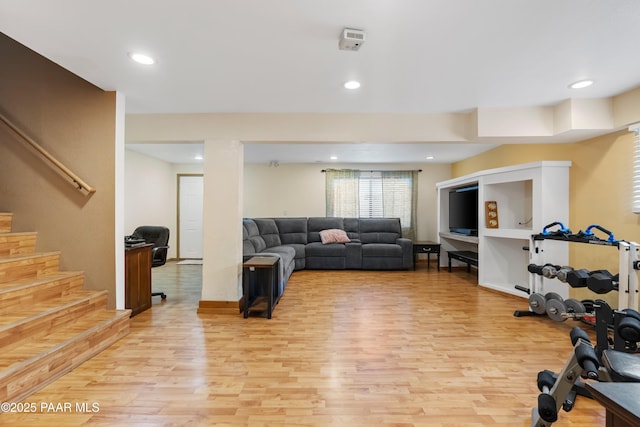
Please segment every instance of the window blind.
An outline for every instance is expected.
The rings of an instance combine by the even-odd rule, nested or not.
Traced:
[[[637,123],[629,127],[629,131],[634,132],[635,136],[634,144],[633,169],[633,178],[632,211],[633,213],[640,214],[640,123]]]
[[[415,239],[416,230],[417,202],[417,171],[367,171],[326,169],[326,216],[333,216],[368,218],[400,218],[403,236]]]
[[[359,216],[362,218],[381,218],[384,216],[383,201],[383,195],[382,176],[380,172],[369,172],[365,173],[361,172],[359,179]]]

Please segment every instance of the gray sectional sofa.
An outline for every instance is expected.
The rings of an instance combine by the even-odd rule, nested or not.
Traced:
[[[276,256],[281,257],[278,288],[278,295],[282,294],[287,282],[293,271],[303,269],[352,269],[387,270],[410,269],[413,265],[413,248],[411,239],[402,238],[399,218],[371,218],[303,217],[299,218],[247,218],[243,220],[243,254],[246,259],[255,254]],[[322,243],[321,233],[326,238],[328,230],[343,230],[349,241],[344,243]]]

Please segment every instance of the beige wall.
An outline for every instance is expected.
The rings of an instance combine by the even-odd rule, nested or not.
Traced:
[[[437,240],[436,213],[436,196],[435,183],[450,178],[450,164],[426,164],[372,164],[368,165],[344,164],[318,165],[314,164],[282,164],[277,167],[273,167],[266,164],[245,164],[243,176],[243,217],[286,217],[325,216],[325,175],[320,171],[328,167],[384,170],[423,169],[419,175],[418,226],[418,238],[422,240]],[[164,224],[171,229],[169,258],[175,258],[177,253],[177,174],[202,173],[203,169],[201,165],[190,165],[172,164],[146,156],[131,150],[125,150],[125,233],[131,233],[138,224]],[[148,191],[154,187],[159,191]]]
[[[14,213],[14,231],[38,231],[37,251],[61,250],[61,268],[65,270],[81,270],[85,272],[85,289],[105,289],[109,291],[109,307],[115,307],[116,268],[115,223],[116,93],[105,92],[70,73],[0,33],[0,110],[41,145],[98,191],[87,198],[0,125],[0,210]]]
[[[598,224],[612,231],[617,239],[640,242],[640,216],[631,212],[631,192],[633,161],[633,147],[634,135],[626,130],[572,144],[528,145],[505,145],[452,165],[452,173],[454,177],[465,175],[474,171],[540,160],[571,160],[570,177],[570,228],[575,232],[582,230],[592,224]],[[616,249],[592,245],[570,244],[570,264],[576,268],[599,269],[606,269],[615,274],[618,270],[618,253]],[[581,298],[603,298],[589,292],[581,290],[572,292],[573,296]],[[613,304],[617,303],[617,295],[610,293],[604,298]]]
[[[420,164],[283,164],[273,167],[266,164],[244,164],[244,186],[243,217],[294,217],[325,216],[325,175],[320,171],[327,168],[349,168],[365,170],[405,170],[420,169],[418,187],[418,212],[417,235],[420,240],[437,240],[437,228],[436,224],[437,210],[435,183],[450,178],[450,164],[430,164],[422,163]]]
[[[125,202],[124,223],[125,234],[131,234],[138,225],[162,225],[170,228],[170,236],[168,256],[169,259],[177,258],[178,217],[177,196],[177,178],[179,174],[202,174],[202,165],[196,164],[173,164],[144,155],[132,150],[126,149],[125,154]]]
[[[171,163],[166,162],[155,159],[130,150],[125,150],[125,230],[125,234],[130,234],[140,225],[161,225],[170,228],[170,237],[168,258],[175,258],[176,216],[176,180]]]

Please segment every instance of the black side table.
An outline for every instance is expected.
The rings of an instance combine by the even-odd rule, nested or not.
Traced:
[[[640,425],[640,406],[637,397],[640,392],[640,384],[627,382],[615,383],[609,383],[600,382],[596,383],[586,383],[586,388],[600,404],[606,408],[606,427],[631,427]]]
[[[415,271],[417,259],[418,254],[426,253],[428,261],[427,263],[427,267],[430,268],[430,255],[433,253],[437,254],[437,266],[438,272],[440,269],[440,249],[441,245],[439,243],[431,241],[413,241],[413,267]]]
[[[267,313],[267,318],[271,319],[274,306],[276,302],[277,294],[277,288],[279,257],[265,256],[254,256],[243,263],[243,292],[245,300],[244,303],[244,318],[248,317],[250,311],[258,311]],[[259,274],[261,270],[266,272],[268,279],[266,283],[261,283],[261,274]]]

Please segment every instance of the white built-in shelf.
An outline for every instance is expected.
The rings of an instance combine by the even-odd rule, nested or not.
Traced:
[[[478,236],[474,236],[461,234],[457,233],[445,232],[441,231],[438,235],[442,238],[464,242],[476,244],[478,244],[479,240]]]
[[[438,230],[443,254],[449,251],[470,250],[479,252],[478,277],[478,285],[527,298],[526,293],[515,289],[515,285],[526,286],[531,276],[526,269],[530,259],[529,252],[522,249],[530,246],[531,235],[541,232],[544,226],[557,221],[567,224],[569,215],[569,175],[570,161],[541,161],[475,172],[472,174],[437,183],[438,199]],[[449,232],[449,193],[458,187],[478,185],[478,236],[467,236]],[[498,228],[488,228],[485,219],[485,205],[487,201],[496,201],[499,223]],[[549,250],[547,255],[552,255],[553,263],[563,265],[568,264],[568,250],[562,244],[560,249]]]
[[[484,229],[483,234],[486,238],[487,237],[509,238],[514,239],[529,239],[533,233],[531,229],[512,229],[504,228],[490,229],[486,228],[488,229]]]

